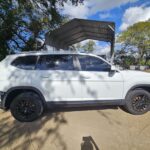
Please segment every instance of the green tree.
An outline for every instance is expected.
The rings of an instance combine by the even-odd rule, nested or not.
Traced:
[[[150,53],[150,21],[145,21],[147,22],[141,22],[137,23],[132,26],[129,27],[126,31],[122,32],[118,39],[118,41],[123,43],[123,49],[127,51],[132,49],[137,48],[139,53],[140,59],[141,60],[142,60],[144,55],[148,56]]]
[[[12,52],[14,53],[18,51],[27,51],[36,50],[36,39],[39,38],[43,39],[44,38],[44,34],[48,31],[50,31],[56,28],[62,24],[65,17],[66,16],[62,16],[57,6],[59,5],[59,6],[63,7],[64,3],[68,1],[71,1],[73,5],[76,5],[83,2],[83,0],[0,0],[0,59],[4,58],[8,53]]]
[[[81,43],[77,43],[75,46],[77,50],[80,50],[82,48]]]
[[[89,40],[89,41],[82,46],[82,48],[85,50],[83,51],[92,52],[94,50],[95,42],[93,40]]]

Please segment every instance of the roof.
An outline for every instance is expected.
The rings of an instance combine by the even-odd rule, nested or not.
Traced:
[[[60,51],[34,51],[22,52],[15,54],[8,55],[8,57],[12,57],[25,56],[30,56],[45,55],[70,55],[68,54],[73,55],[71,54],[75,55],[78,54],[82,55],[85,55],[98,56],[92,53],[83,53],[76,51],[66,51],[62,50]]]
[[[91,39],[96,40],[109,42],[114,43],[115,33],[115,23],[113,22],[97,21],[91,20],[77,19],[73,19],[59,28],[46,34],[46,44],[54,47],[57,49],[68,49],[68,47],[74,44],[82,41],[87,39]]]
[[[15,59],[19,57],[30,56],[49,55],[78,55],[76,54],[81,55],[91,56],[95,57],[100,58],[107,63],[111,65],[111,64],[102,57],[91,53],[82,53],[75,51],[35,51],[37,52],[33,51],[28,51],[30,52],[23,52],[16,54],[9,55],[6,57],[7,58],[3,60],[5,64],[6,61],[8,65],[9,64]]]
[[[77,51],[67,51],[61,50],[59,51],[34,51],[22,52],[14,54],[9,55],[7,56],[14,57],[18,56],[16,57],[21,56],[29,56],[36,55],[34,56],[39,55],[54,55],[52,54],[56,55],[54,54],[58,55],[56,54],[60,55],[64,55],[67,54],[65,55],[70,54],[91,54],[89,53],[81,53]]]

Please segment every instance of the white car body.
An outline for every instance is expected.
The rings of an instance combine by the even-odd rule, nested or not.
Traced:
[[[80,102],[84,103],[100,102],[105,103],[110,102],[109,104],[113,103],[119,105],[123,105],[125,98],[127,94],[132,88],[137,87],[150,87],[150,74],[148,73],[137,71],[121,71],[117,69],[108,71],[93,71],[71,70],[44,70],[36,69],[30,70],[21,69],[15,66],[11,65],[13,61],[20,57],[31,56],[37,56],[37,57],[45,55],[53,56],[54,55],[75,55],[88,56],[99,59],[108,64],[112,69],[112,66],[102,58],[98,56],[90,54],[76,53],[68,53],[50,52],[52,53],[46,52],[35,52],[37,53],[31,52],[33,53],[26,53],[11,55],[7,56],[0,64],[0,95],[1,95],[0,99],[2,107],[6,107],[6,103],[7,97],[12,90],[21,89],[35,89],[40,92],[46,102]],[[78,65],[78,61],[73,65]]]

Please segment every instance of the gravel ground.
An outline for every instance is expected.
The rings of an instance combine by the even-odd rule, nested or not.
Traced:
[[[7,112],[0,110],[0,150],[150,150],[150,113],[140,116],[134,116],[124,112],[119,109],[107,109],[105,110],[101,109],[99,110],[72,111],[68,111],[62,112],[58,111],[54,113],[48,112],[43,115],[43,117],[36,121],[31,123],[20,123],[12,118],[9,111]]]

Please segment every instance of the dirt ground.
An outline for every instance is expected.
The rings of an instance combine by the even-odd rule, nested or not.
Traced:
[[[0,150],[150,150],[150,112],[144,115],[140,116],[134,116],[126,113],[119,109],[101,109],[99,110],[73,111],[68,111],[62,112],[58,111],[54,113],[49,112],[45,113],[43,117],[36,121],[31,123],[20,123],[16,121],[11,117],[10,112],[5,112],[0,109]]]

